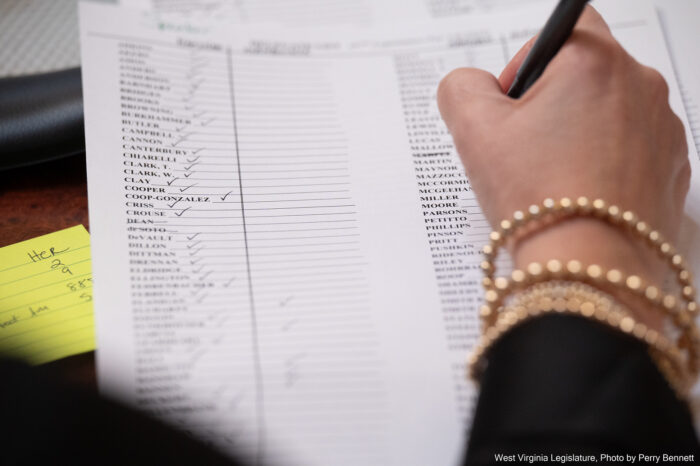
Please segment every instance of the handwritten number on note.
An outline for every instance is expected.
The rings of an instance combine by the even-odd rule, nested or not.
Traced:
[[[60,269],[62,273],[67,273],[71,275],[73,275],[73,274],[69,267],[65,264],[59,259],[53,259],[51,265],[51,269]]]
[[[87,278],[85,279],[81,279],[76,281],[70,282],[66,284],[67,288],[72,292],[78,291],[81,289],[89,288],[92,282],[92,278]]]

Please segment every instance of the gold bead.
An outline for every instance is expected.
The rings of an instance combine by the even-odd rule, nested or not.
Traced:
[[[509,282],[506,278],[502,277],[499,277],[494,280],[494,285],[496,289],[503,291],[507,290],[509,286]]]
[[[636,225],[638,221],[637,217],[633,212],[629,211],[625,211],[622,215],[622,220],[629,226],[636,229]]]
[[[491,316],[493,312],[491,307],[487,305],[482,305],[480,308],[480,316],[483,318],[487,318]]]
[[[487,261],[482,261],[480,265],[481,269],[486,273],[493,273],[493,266],[491,262]]]
[[[634,327],[633,333],[637,338],[642,339],[646,336],[647,331],[647,327],[644,324],[640,323],[636,323]]]
[[[572,261],[568,261],[566,267],[569,273],[574,274],[572,275],[576,276],[582,273],[583,267],[582,263],[576,260],[570,260]]]
[[[568,213],[572,212],[573,210],[573,204],[570,198],[564,197],[559,202],[559,204],[564,211]]]
[[[591,265],[586,268],[586,273],[589,278],[593,280],[598,280],[602,277],[603,273],[603,271],[601,267],[597,265]]]
[[[494,253],[494,249],[492,245],[485,245],[482,250],[483,254],[488,257],[490,258]]]
[[[657,303],[660,297],[660,292],[658,288],[654,286],[650,286],[646,288],[645,293],[646,298],[655,303]]]
[[[502,240],[502,235],[498,232],[494,231],[490,233],[489,237],[493,244],[499,244]]]
[[[592,207],[588,199],[588,198],[582,196],[576,199],[576,207],[578,211],[584,214],[586,214],[590,212],[592,208]]]
[[[499,295],[496,291],[492,290],[490,290],[485,293],[484,297],[486,302],[492,304],[498,301],[499,299]]]
[[[578,299],[574,298],[570,298],[567,302],[567,309],[572,312],[576,312],[580,311],[581,303]]]
[[[498,337],[498,332],[494,327],[490,327],[485,333],[485,337],[488,339],[493,341],[494,340]]]
[[[556,203],[553,199],[549,198],[548,198],[543,201],[543,205],[546,209],[550,210],[554,210],[556,207]]]
[[[642,285],[642,281],[641,281],[640,277],[639,277],[635,275],[632,275],[628,277],[627,276],[626,283],[627,288],[635,292],[640,290]]]
[[[679,254],[676,254],[672,256],[671,260],[671,264],[675,267],[679,269],[683,267],[684,261],[683,257]]]
[[[685,284],[689,284],[692,283],[692,276],[689,270],[682,270],[681,272],[680,270],[678,277],[681,282]]]
[[[661,235],[658,231],[654,230],[654,231],[649,232],[647,239],[653,245],[658,245],[662,243],[662,239]]]
[[[614,269],[612,269],[607,272],[606,277],[609,282],[613,284],[618,284],[622,281],[623,277],[622,273],[618,270]]]
[[[595,318],[601,321],[605,321],[607,317],[607,313],[604,309],[600,308],[596,309],[596,310],[594,314]]]
[[[562,298],[558,298],[553,301],[553,309],[557,312],[563,312],[567,310],[567,301]]]
[[[596,309],[594,304],[590,302],[585,302],[580,305],[581,314],[586,317],[590,317],[594,314]]]
[[[644,338],[646,342],[650,345],[656,345],[657,342],[659,338],[659,335],[657,331],[652,329],[649,329]]]
[[[621,212],[618,206],[614,205],[612,205],[608,207],[608,214],[607,214],[609,218],[612,223],[617,223],[621,222]]]
[[[666,243],[662,243],[658,250],[664,255],[669,256],[673,254],[673,249],[670,243],[665,242]]]
[[[552,274],[559,274],[562,270],[563,267],[561,262],[557,260],[551,260],[547,262],[546,267],[548,272]]]
[[[489,277],[483,277],[482,280],[482,286],[486,289],[494,288],[493,287],[493,280]]]
[[[693,301],[693,302],[688,303],[686,307],[687,311],[691,313],[692,314],[696,314],[698,311],[698,307],[697,303]]]
[[[650,229],[649,226],[645,222],[641,221],[636,224],[636,229],[637,233],[643,236],[647,237]]]
[[[513,213],[513,220],[515,225],[518,225],[525,221],[525,214],[521,211],[519,210]]]
[[[635,321],[630,317],[628,316],[621,319],[619,326],[623,332],[627,333],[631,333],[633,330],[635,326]]]
[[[509,232],[512,228],[513,227],[512,223],[508,220],[504,220],[500,222],[500,226],[504,233],[505,233]]]
[[[543,269],[541,264],[535,262],[528,264],[527,269],[528,273],[535,278],[540,276],[543,272]]]
[[[593,209],[597,217],[605,217],[607,214],[607,206],[605,202],[601,199],[595,199],[592,204]]]
[[[537,218],[541,214],[541,210],[539,206],[533,204],[528,208],[528,212],[533,218]]]
[[[685,299],[694,299],[695,295],[695,291],[693,287],[691,286],[684,286],[682,290],[682,294]]]
[[[676,298],[671,295],[667,295],[663,297],[662,303],[665,308],[669,310],[673,310],[676,306]]]
[[[514,283],[519,284],[524,283],[526,279],[526,274],[521,270],[515,269],[511,274],[511,278]]]
[[[548,297],[543,297],[538,304],[538,308],[542,311],[549,311],[553,310],[553,301]]]

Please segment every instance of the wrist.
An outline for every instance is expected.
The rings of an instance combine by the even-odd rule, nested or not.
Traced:
[[[593,218],[575,217],[548,226],[531,234],[514,240],[508,247],[516,268],[524,269],[532,262],[544,263],[553,259],[565,262],[575,259],[586,265],[596,264],[606,269],[617,269],[627,274],[634,274],[649,282],[662,285],[666,276],[666,267],[646,244],[619,228]],[[635,317],[650,327],[661,329],[663,321],[663,314],[645,301],[623,292],[607,288],[602,291],[611,293],[622,304],[628,307]]]

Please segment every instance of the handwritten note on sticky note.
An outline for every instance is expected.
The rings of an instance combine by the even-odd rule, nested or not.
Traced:
[[[95,346],[93,315],[91,263],[89,233],[80,225],[6,247],[0,248],[0,356],[20,358],[35,365],[93,350]]]

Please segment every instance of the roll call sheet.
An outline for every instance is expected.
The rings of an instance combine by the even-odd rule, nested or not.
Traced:
[[[440,77],[458,66],[476,66],[496,73],[545,20],[549,9],[529,8],[526,13],[475,16],[387,28],[295,30],[238,27],[233,30],[223,22],[191,20],[104,5],[84,4],[81,8],[83,70],[100,389],[228,451],[242,451],[259,464],[340,465],[450,465],[459,462],[477,392],[465,379],[465,359],[479,332],[475,311],[480,301],[479,251],[490,231],[461,168],[434,101]],[[648,2],[599,3],[619,39],[643,61],[660,69],[670,79],[672,102],[678,114],[684,111],[655,15]]]

